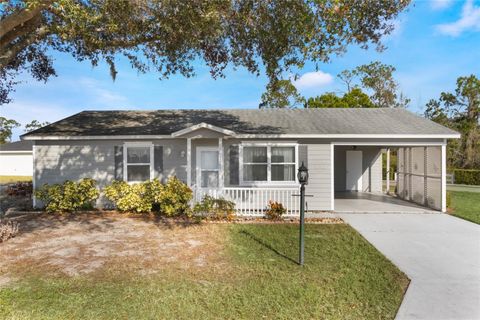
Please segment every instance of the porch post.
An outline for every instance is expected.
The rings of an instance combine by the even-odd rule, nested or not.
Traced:
[[[386,194],[390,194],[390,148],[387,148],[386,157]]]
[[[441,146],[441,206],[442,212],[446,212],[447,208],[446,197],[446,140]]]
[[[219,167],[219,189],[222,190],[224,186],[224,159],[223,138],[219,138],[218,141],[218,147],[219,151],[218,155]]]
[[[190,188],[192,184],[191,181],[191,171],[192,167],[191,158],[191,138],[187,138],[187,184]]]

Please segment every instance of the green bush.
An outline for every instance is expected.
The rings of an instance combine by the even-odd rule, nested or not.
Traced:
[[[162,185],[156,178],[154,180],[136,184],[129,184],[124,181],[115,181],[110,185],[104,188],[103,191],[107,199],[113,202],[117,209],[120,211],[139,212],[150,212],[155,202],[155,199],[158,198],[163,189]]]
[[[115,181],[110,185],[104,188],[103,191],[107,199],[111,201],[119,211],[130,212],[146,212],[157,211],[168,216],[184,215],[190,213],[190,202],[192,198],[192,191],[188,186],[175,177],[171,177],[165,185],[162,185],[158,179],[136,184],[129,184],[123,181]]]
[[[282,203],[270,200],[268,204],[267,210],[265,211],[265,215],[268,219],[273,220],[280,220],[282,217],[287,211],[287,210],[283,205]]]
[[[195,204],[193,211],[197,215],[218,220],[233,220],[235,216],[235,203],[227,200],[221,197],[219,198],[215,198],[209,195],[205,195],[200,203]]]
[[[158,204],[160,213],[161,213],[167,216],[188,215],[191,213],[190,202],[192,199],[193,194],[191,189],[184,183],[175,177],[171,177],[163,187],[162,191],[156,196],[154,200]]]
[[[454,169],[453,171],[455,180],[455,184],[477,185],[480,185],[480,170],[470,169]]]
[[[45,204],[46,211],[51,212],[67,212],[81,210],[88,210],[93,208],[95,200],[99,197],[99,192],[96,186],[96,182],[94,179],[86,178],[76,182],[68,180],[61,184],[52,184],[54,185],[45,184],[39,189],[35,191],[35,196]]]

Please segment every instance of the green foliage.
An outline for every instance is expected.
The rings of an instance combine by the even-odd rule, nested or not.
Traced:
[[[200,215],[202,216],[219,220],[232,220],[235,216],[235,203],[227,200],[221,197],[219,198],[215,198],[209,195],[205,195],[201,202],[196,203],[193,209],[194,214]]]
[[[265,212],[265,217],[266,215],[267,219],[274,220],[280,220],[282,217],[287,211],[287,210],[283,205],[282,203],[270,200],[268,204],[267,209]]]
[[[12,119],[8,119],[0,116],[0,144],[3,144],[9,142],[11,138],[13,129],[20,126],[20,123]]]
[[[103,191],[107,199],[113,202],[117,209],[124,212],[135,212],[140,213],[145,212],[158,211],[167,216],[172,216],[190,214],[190,207],[189,203],[192,198],[192,191],[188,186],[175,177],[171,177],[163,186],[158,179],[136,184],[129,184],[124,181],[115,181],[110,185],[104,188]]]
[[[35,80],[44,81],[56,75],[52,59],[48,54],[58,51],[70,54],[79,61],[88,60],[95,66],[102,60],[109,65],[112,78],[116,76],[116,58],[125,57],[137,71],[144,73],[156,70],[162,79],[177,74],[189,77],[195,75],[195,63],[201,59],[209,68],[213,78],[225,76],[224,70],[229,66],[242,67],[257,76],[264,70],[271,83],[278,81],[282,74],[302,67],[309,60],[318,67],[321,63],[328,62],[333,54],[345,52],[349,44],[357,44],[364,48],[373,45],[382,50],[381,38],[392,32],[394,19],[409,5],[410,0],[378,1],[215,1],[116,1],[98,0],[86,1],[68,0],[52,1],[46,0],[26,1],[10,0],[2,2],[0,14],[0,36],[5,54],[0,57],[0,104],[7,101],[15,83],[14,79],[22,72],[30,73]]]
[[[156,179],[154,180],[136,184],[129,184],[124,181],[115,181],[110,185],[105,187],[103,191],[107,199],[113,202],[119,211],[130,212],[148,212],[152,211],[152,207],[156,199],[162,191],[163,187],[159,181]]]
[[[462,77],[457,78],[457,86],[454,93],[446,92],[442,92],[438,100],[432,99],[427,103],[424,115],[427,118],[440,124],[460,132],[462,136],[460,140],[455,139],[449,140],[447,154],[449,167],[476,169],[480,167],[480,127],[479,123],[480,105],[480,80],[474,75]]]
[[[43,122],[39,122],[38,120],[32,120],[31,122],[25,125],[24,132],[27,133],[35,130],[48,125],[51,124],[47,121]]]
[[[75,182],[68,180],[61,184],[52,184],[54,185],[45,184],[39,189],[35,191],[35,196],[45,204],[46,211],[51,212],[68,212],[80,210],[88,210],[93,208],[95,200],[99,197],[99,192],[96,187],[96,183],[95,179],[85,178],[77,182]]]
[[[191,189],[184,183],[175,177],[171,177],[167,182],[164,187],[162,191],[155,200],[158,203],[160,212],[161,213],[167,216],[188,215],[191,213],[190,203],[193,194]]]
[[[480,170],[470,169],[454,169],[453,171],[455,180],[455,184],[476,185],[480,185]]]
[[[353,88],[352,90],[346,93],[341,97],[338,96],[334,93],[330,92],[307,100],[306,107],[311,108],[371,108],[376,107],[367,95],[359,88]]]
[[[278,80],[271,82],[267,85],[267,91],[261,95],[261,99],[260,108],[292,108],[296,107],[303,106],[306,100],[300,95],[295,87],[290,80]]]

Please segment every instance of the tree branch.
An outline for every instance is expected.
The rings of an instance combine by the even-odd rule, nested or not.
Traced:
[[[22,25],[12,30],[2,37],[0,37],[0,48],[6,48],[13,42],[20,37],[24,36],[32,32],[40,26],[42,22],[42,18],[40,14],[39,14]],[[2,51],[4,51],[0,49]]]
[[[33,18],[39,14],[40,14],[41,10],[48,6],[53,1],[49,0],[46,0],[34,8],[24,8],[11,14],[0,21],[0,38],[1,38],[14,29]]]
[[[19,53],[32,44],[40,39],[44,37],[48,34],[48,29],[45,27],[41,27],[31,34],[13,45],[4,52],[1,53],[0,58],[0,69],[5,68]]]

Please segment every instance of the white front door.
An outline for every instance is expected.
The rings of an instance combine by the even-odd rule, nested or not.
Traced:
[[[197,186],[201,188],[215,189],[219,187],[220,168],[219,163],[219,152],[217,147],[197,147],[196,160],[196,176]]]
[[[346,150],[346,191],[362,191],[362,151],[352,150]]]

